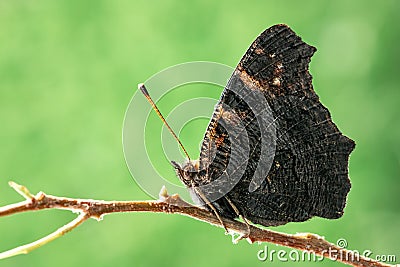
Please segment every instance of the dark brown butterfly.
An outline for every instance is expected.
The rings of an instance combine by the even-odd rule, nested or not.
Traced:
[[[189,190],[194,201],[212,211],[218,216],[234,219],[240,216],[252,222],[266,226],[280,225],[289,222],[300,222],[316,216],[332,219],[341,218],[351,184],[348,175],[348,158],[355,146],[355,142],[343,135],[332,121],[328,109],[321,104],[312,86],[312,78],[308,70],[310,60],[316,49],[302,41],[288,26],[280,24],[268,28],[254,41],[237,66],[228,82],[215,109],[203,141],[199,160],[195,161],[190,160],[183,166],[173,162],[178,176]]]

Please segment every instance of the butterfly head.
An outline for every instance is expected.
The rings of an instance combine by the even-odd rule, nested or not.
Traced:
[[[171,163],[175,169],[176,172],[179,178],[186,186],[191,187],[193,186],[193,182],[197,180],[199,172],[199,160],[188,160],[184,165],[180,165],[180,164],[174,161],[171,161]]]

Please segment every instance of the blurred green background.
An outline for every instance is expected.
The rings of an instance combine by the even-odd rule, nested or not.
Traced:
[[[40,191],[61,196],[113,200],[150,199],[132,179],[124,161],[121,138],[124,113],[138,83],[164,68],[183,62],[201,60],[220,62],[234,67],[256,36],[266,28],[277,23],[288,23],[305,41],[319,48],[310,65],[315,88],[323,103],[330,109],[333,119],[344,133],[356,141],[356,149],[351,156],[350,171],[352,186],[344,216],[338,220],[313,219],[303,223],[292,223],[274,229],[290,233],[312,232],[322,235],[332,242],[345,237],[349,249],[371,250],[374,254],[394,254],[400,262],[400,196],[399,183],[400,173],[399,68],[400,12],[399,1],[247,1],[75,1],[2,1],[0,8],[0,206],[22,200],[6,185],[10,179],[25,185],[34,193]],[[0,266],[150,266],[205,266],[264,266],[272,263],[257,261],[257,252],[266,245],[248,244],[245,240],[234,246],[221,229],[178,215],[134,213],[109,215],[101,222],[89,221],[65,236],[29,254],[0,261]],[[76,216],[66,211],[43,211],[0,218],[0,251],[35,240],[71,220]],[[192,151],[204,134],[204,123],[199,123],[199,127],[190,134],[196,141],[184,140]],[[316,266],[322,263],[284,263],[274,260],[274,265]],[[326,259],[324,266],[341,266]],[[269,249],[281,249],[269,244]]]

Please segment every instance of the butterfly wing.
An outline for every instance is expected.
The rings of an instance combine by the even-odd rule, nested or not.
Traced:
[[[348,158],[355,145],[353,141],[342,134],[332,121],[328,109],[322,105],[312,86],[312,78],[308,70],[310,60],[316,49],[304,42],[287,25],[275,25],[265,31],[255,40],[241,60],[230,79],[216,107],[203,141],[200,157],[200,184],[207,187],[202,192],[211,192],[207,196],[223,216],[236,217],[238,212],[250,221],[267,226],[282,224],[292,221],[305,221],[313,216],[317,216],[334,219],[342,215],[350,185],[348,174]]]

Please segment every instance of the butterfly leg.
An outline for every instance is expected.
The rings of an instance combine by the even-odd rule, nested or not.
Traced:
[[[251,226],[249,222],[239,211],[232,201],[226,196],[224,196],[224,197],[235,212],[238,217],[242,218],[245,223],[247,227],[247,231],[246,232],[241,234],[239,237],[234,240],[234,243],[236,243],[241,240],[249,237],[251,232]]]
[[[229,232],[225,224],[222,219],[217,210],[214,206],[205,196],[199,189],[194,186],[193,187],[196,192],[202,199],[211,209],[214,213],[227,233],[229,233]]]

